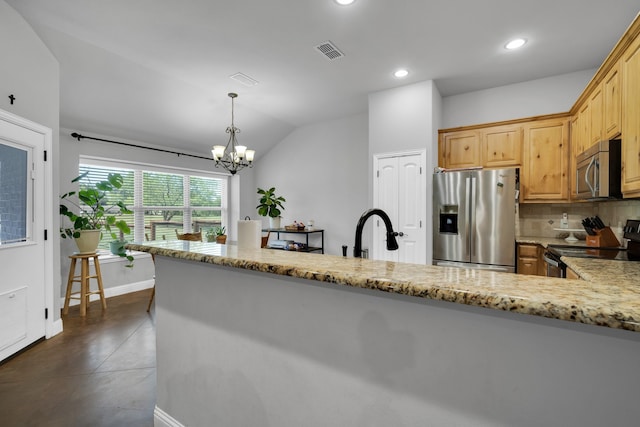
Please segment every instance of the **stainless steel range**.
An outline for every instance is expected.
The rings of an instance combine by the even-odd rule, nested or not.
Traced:
[[[627,248],[600,248],[584,246],[566,245],[548,245],[544,255],[545,262],[547,263],[547,276],[554,277],[566,277],[566,265],[561,260],[562,256],[571,257],[605,259],[625,261],[640,261],[640,220],[627,220],[624,230],[624,238],[628,239]]]

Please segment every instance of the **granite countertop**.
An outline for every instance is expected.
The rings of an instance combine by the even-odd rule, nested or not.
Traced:
[[[579,260],[572,267],[587,280],[572,280],[427,265],[423,265],[264,249],[240,249],[236,246],[211,243],[180,241],[157,241],[140,244],[128,244],[127,248],[163,256],[338,284],[482,307],[640,332],[640,286],[637,279],[640,274],[640,263],[625,263],[621,261],[585,260],[582,271],[578,267]],[[623,268],[622,272],[614,277],[603,268]]]
[[[564,239],[560,238],[555,238],[536,236],[519,236],[515,238],[517,243],[538,244],[546,248],[549,244],[560,245],[582,246],[586,246],[586,240],[579,240],[576,242],[568,242]]]
[[[637,278],[640,274],[640,262],[627,262],[616,260],[611,260],[588,258],[579,258],[563,256],[561,260],[584,280],[596,283],[602,283],[619,282],[630,287],[640,282]],[[521,243],[538,244],[546,248],[549,245],[553,244],[557,245],[586,246],[586,241],[582,240],[573,243],[567,242],[563,239],[529,236],[516,237],[516,243]]]

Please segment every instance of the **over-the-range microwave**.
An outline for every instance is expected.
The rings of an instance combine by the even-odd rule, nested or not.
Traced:
[[[577,197],[580,199],[599,200],[610,199],[618,199],[622,198],[621,187],[621,140],[611,140],[609,141],[602,141],[594,145],[577,156],[577,175],[576,183]]]

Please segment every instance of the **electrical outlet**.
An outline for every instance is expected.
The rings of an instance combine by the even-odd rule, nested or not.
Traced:
[[[565,229],[569,228],[568,225],[568,215],[567,213],[563,213],[562,216],[560,223],[560,228],[564,228]]]

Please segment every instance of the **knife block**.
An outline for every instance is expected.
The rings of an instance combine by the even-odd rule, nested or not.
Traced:
[[[587,246],[592,247],[619,247],[620,243],[613,232],[610,227],[605,227],[605,228],[593,230],[596,232],[596,235],[586,235],[586,242]]]

